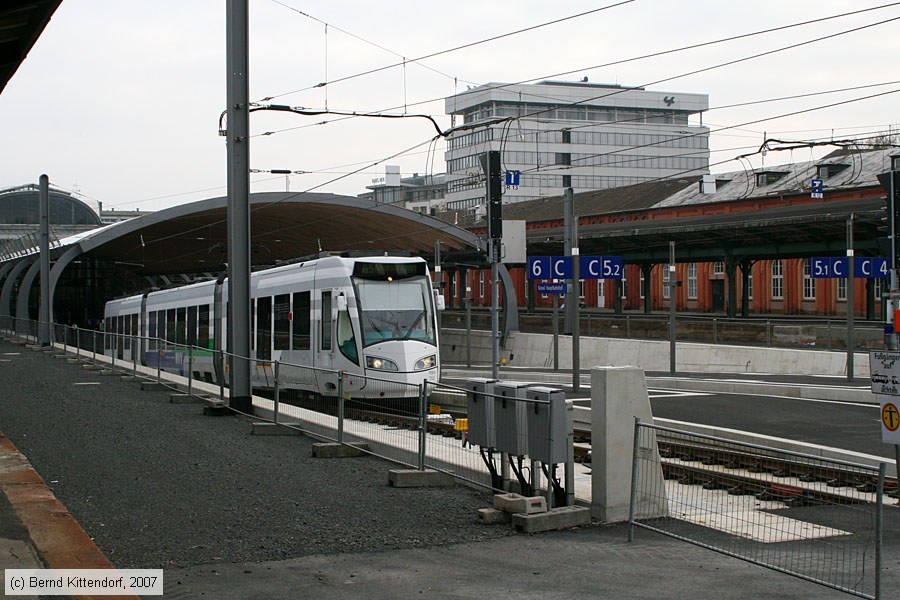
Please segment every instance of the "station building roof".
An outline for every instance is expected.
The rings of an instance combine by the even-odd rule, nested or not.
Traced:
[[[441,242],[442,251],[476,252],[480,240],[470,233],[428,216],[394,206],[375,203],[357,198],[325,193],[266,192],[250,194],[251,228],[251,264],[256,268],[275,265],[279,262],[329,251],[368,253],[399,252],[432,255],[437,240]],[[76,246],[84,256],[120,266],[123,270],[138,276],[220,272],[225,270],[228,248],[227,197],[218,197],[166,209],[61,239],[52,252],[57,256]],[[30,248],[23,255],[38,252],[37,248]]]

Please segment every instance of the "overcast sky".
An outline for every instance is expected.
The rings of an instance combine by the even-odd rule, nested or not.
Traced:
[[[742,169],[734,157],[757,148],[765,136],[795,139],[843,138],[898,126],[900,92],[819,110],[819,106],[900,90],[900,19],[841,35],[845,31],[900,17],[900,3],[859,0],[756,0],[752,2],[637,0],[614,6],[617,2],[461,0],[452,3],[417,0],[373,2],[350,1],[250,0],[251,99],[278,96],[271,102],[317,109],[403,112],[425,112],[448,128],[443,98],[471,85],[549,78],[639,86],[670,78],[647,89],[709,94],[711,110],[702,119],[711,128],[712,172]],[[0,97],[0,126],[4,151],[0,166],[0,188],[34,182],[46,172],[52,184],[103,203],[104,208],[152,210],[225,194],[226,145],[218,133],[218,118],[225,106],[225,2],[208,0],[65,0]],[[404,175],[444,171],[443,144],[429,145],[435,129],[425,120],[347,119],[320,126],[327,118],[255,112],[251,118],[251,168],[308,171],[290,178],[290,189],[357,195],[390,164],[399,164]],[[883,5],[883,9],[599,69],[590,67],[723,38]],[[321,87],[314,85],[431,54],[605,6],[612,8],[413,63]],[[285,190],[285,176],[255,173],[250,191]],[[765,164],[810,160],[829,150],[768,153]],[[693,75],[687,73],[824,36],[824,40]],[[883,83],[876,87],[721,109],[715,107]],[[414,150],[345,178],[340,176],[418,145]]]

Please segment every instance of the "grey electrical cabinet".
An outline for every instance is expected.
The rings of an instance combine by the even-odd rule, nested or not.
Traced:
[[[530,458],[546,464],[563,463],[567,461],[571,417],[570,413],[571,403],[567,403],[564,391],[555,388],[535,386],[525,390],[525,396],[529,401],[526,417],[528,454]]]
[[[496,446],[496,432],[494,422],[494,386],[497,380],[484,378],[474,378],[467,380],[465,386],[467,397],[468,441],[474,446],[481,446],[487,448],[492,448]]]
[[[526,412],[528,407],[525,398],[525,392],[533,384],[525,382],[505,381],[494,384],[494,421],[496,429],[496,450],[515,456],[520,456],[528,454],[527,426]]]

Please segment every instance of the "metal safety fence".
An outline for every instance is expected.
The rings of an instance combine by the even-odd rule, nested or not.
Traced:
[[[108,373],[133,375],[157,383],[197,401],[217,400],[220,407],[230,407],[228,382],[234,361],[249,360],[253,394],[253,417],[296,429],[321,440],[356,445],[366,452],[412,469],[434,469],[478,486],[499,491],[518,490],[528,495],[547,494],[548,506],[573,504],[571,404],[566,408],[563,392],[530,384],[497,383],[497,389],[483,389],[476,399],[490,409],[471,416],[473,390],[427,381],[421,385],[302,364],[298,361],[249,358],[214,349],[156,338],[54,324],[50,326],[51,350],[72,354]],[[25,344],[38,342],[38,322],[4,317],[0,322],[0,330]],[[555,468],[563,462],[566,480]],[[476,436],[470,439],[470,423]]]
[[[883,548],[883,524],[886,487],[896,490],[897,480],[886,480],[884,462],[877,468],[677,430],[636,421],[629,526],[629,540],[634,536],[634,528],[647,529],[863,598],[880,598]]]

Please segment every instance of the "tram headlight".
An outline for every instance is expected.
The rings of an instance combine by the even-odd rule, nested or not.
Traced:
[[[415,365],[415,370],[428,370],[434,368],[436,365],[436,355],[431,355],[418,360]]]
[[[366,364],[367,368],[385,371],[399,371],[397,364],[391,360],[378,357],[368,356],[366,358]]]

